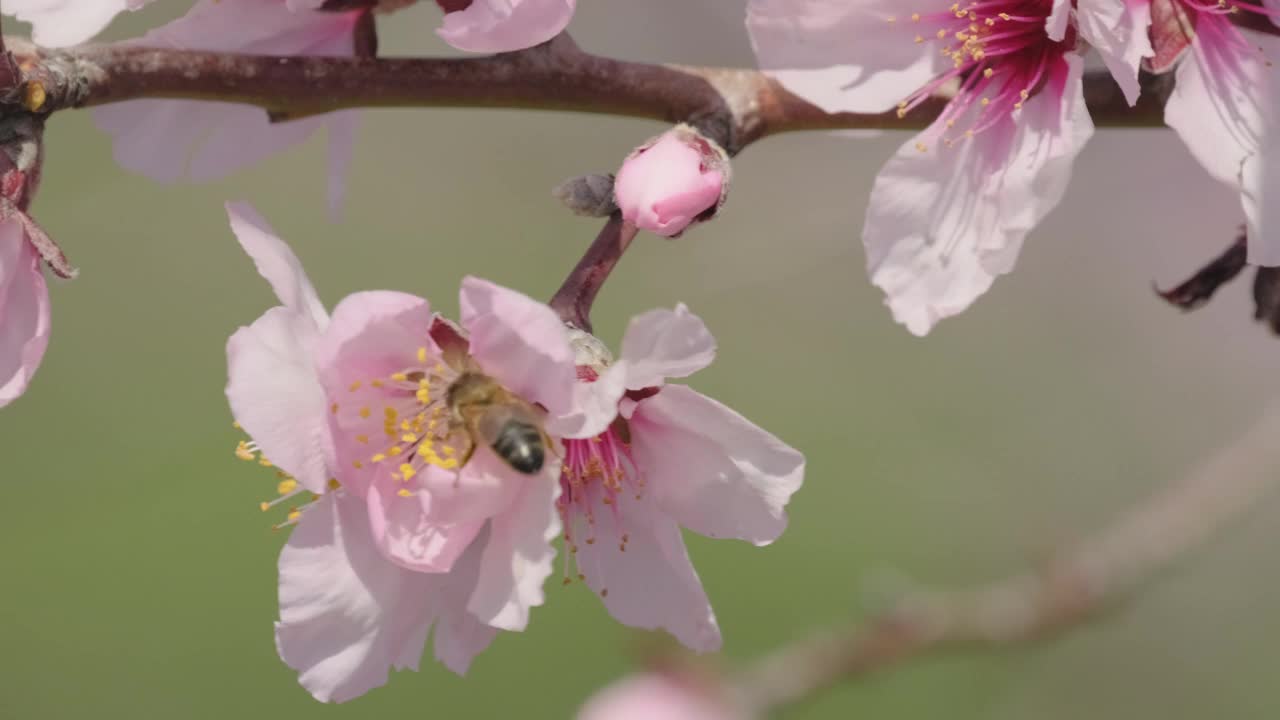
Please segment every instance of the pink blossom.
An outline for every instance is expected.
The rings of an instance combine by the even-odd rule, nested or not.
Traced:
[[[1165,121],[1175,130],[1208,173],[1220,182],[1239,187],[1247,226],[1249,262],[1269,266],[1280,265],[1280,146],[1280,74],[1272,64],[1280,54],[1280,37],[1237,27],[1229,20],[1233,12],[1269,13],[1273,20],[1280,18],[1280,11],[1248,3],[1232,3],[1224,8],[1188,0],[1173,0],[1162,7],[1162,14],[1173,15],[1159,23],[1158,50],[1171,46],[1175,49],[1156,53],[1170,65],[1189,38],[1189,48],[1176,69],[1176,86],[1165,108]]]
[[[137,10],[152,0],[5,0],[3,10],[21,20],[32,24],[32,38],[35,43],[47,47],[60,47],[79,44],[87,41],[104,29],[117,14],[126,10]]]
[[[272,123],[263,109],[247,105],[181,100],[140,100],[108,106],[94,111],[95,122],[113,138],[116,161],[126,168],[161,182],[214,180],[303,141],[323,126],[328,129],[330,166],[328,194],[331,208],[340,205],[355,132],[356,113],[349,111]],[[146,34],[135,43],[147,46],[274,55],[350,56],[354,53],[354,26],[361,12],[324,12],[309,10],[295,0],[200,0],[185,16]]]
[[[1137,62],[1148,50],[1143,12],[1120,0],[1038,0],[992,0],[959,6],[938,0],[905,8],[898,0],[851,2],[796,0],[752,0],[747,22],[760,63],[790,89],[828,111],[882,112],[897,106],[903,116],[944,87],[958,87],[954,98],[929,127],[902,147],[877,176],[862,234],[872,281],[884,290],[895,318],[915,334],[926,334],[939,319],[961,312],[990,287],[995,277],[1011,270],[1026,234],[1060,201],[1069,180],[1072,162],[1094,130],[1084,104],[1079,35],[1098,49],[1132,102],[1137,96]]]
[[[42,361],[49,339],[51,315],[48,290],[40,265],[40,257],[27,235],[23,222],[16,214],[0,221],[0,407],[5,406],[23,394]]]
[[[785,504],[803,482],[804,456],[727,407],[683,385],[667,385],[667,379],[685,377],[712,363],[716,343],[702,322],[682,305],[673,310],[654,310],[633,318],[624,336],[619,360],[613,364],[605,347],[591,335],[577,333],[579,376],[599,406],[618,410],[607,430],[592,438],[566,440],[558,506],[566,531],[566,583],[571,578],[570,561],[576,565],[576,575],[600,595],[609,612],[623,624],[648,629],[664,628],[692,650],[716,650],[722,641],[715,616],[683,544],[681,526],[712,538],[735,538],[766,546],[778,537],[786,526]]]
[[[228,341],[229,384],[226,391],[237,421],[253,440],[238,447],[237,455],[278,469],[280,498],[263,508],[304,495],[326,493],[291,511],[286,525],[297,525],[279,559],[280,622],[276,623],[276,645],[282,660],[300,673],[300,682],[319,700],[343,702],[386,683],[390,669],[416,668],[429,633],[434,629],[434,656],[457,674],[465,673],[474,656],[486,648],[498,632],[466,609],[481,580],[481,561],[502,538],[484,529],[446,573],[419,573],[387,560],[375,538],[364,496],[339,483],[328,429],[329,405],[315,367],[319,342],[331,325],[340,326],[341,308],[332,324],[297,258],[247,204],[227,205],[234,233],[282,302]],[[552,500],[544,501],[549,515]]]
[[[542,584],[552,569],[552,542],[561,529],[554,502],[559,494],[557,447],[548,448],[541,467],[528,474],[512,468],[483,442],[475,442],[454,422],[446,396],[454,382],[468,372],[489,376],[517,398],[546,409],[545,428],[552,437],[590,435],[600,432],[611,418],[578,410],[573,355],[566,330],[551,309],[518,293],[477,278],[465,278],[460,294],[461,328],[432,315],[425,300],[394,292],[361,292],[340,302],[318,350],[321,377],[331,404],[330,420],[343,485],[367,499],[372,533],[384,555],[404,568],[426,572],[448,572],[488,526],[476,589],[467,602],[468,611],[490,626],[519,631],[527,624],[529,608],[543,602]]]
[[[479,53],[496,53],[518,50],[536,45],[551,39],[563,31],[572,18],[577,0],[473,0],[468,3],[451,0],[440,4],[448,10],[437,33],[443,39],[452,46],[463,51]],[[450,9],[463,4],[463,9]]]
[[[641,228],[666,237],[676,236],[692,223],[714,213],[727,195],[729,164],[725,153],[690,127],[682,125],[652,140],[629,155],[617,174],[614,187],[615,198],[625,220]]]
[[[584,704],[578,713],[577,720],[748,720],[748,714],[736,708],[724,697],[719,689],[702,684],[699,679],[660,673],[647,673],[627,677],[599,691]]]

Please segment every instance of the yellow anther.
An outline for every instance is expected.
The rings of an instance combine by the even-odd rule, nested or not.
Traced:
[[[359,414],[360,418],[364,419],[368,419],[371,415],[371,411],[369,407],[365,406],[359,409]]]
[[[363,469],[364,465],[363,464],[360,460],[357,460],[353,461],[353,467],[356,469]]]
[[[258,461],[259,465],[263,467],[273,467],[271,461],[264,457],[261,457]]]
[[[340,482],[335,478],[329,478],[327,485],[329,489],[334,490],[339,489],[341,486]]]
[[[411,433],[406,433],[401,436],[401,441],[407,443],[412,444],[417,442],[419,438],[415,435]]]
[[[404,480],[407,481],[416,475],[416,470],[408,463],[400,464],[399,470]]]
[[[362,444],[369,444],[369,438],[367,434],[359,434],[355,436],[356,441]]]
[[[401,454],[402,450],[401,446],[393,446],[386,451],[389,456],[397,456]]]
[[[279,482],[277,486],[277,492],[281,495],[285,495],[290,493],[297,489],[299,483],[294,479],[290,478]]]
[[[363,383],[359,380],[355,380],[349,387],[349,392],[355,392],[361,388]]]
[[[250,451],[245,441],[239,441],[235,450],[235,456],[241,460],[250,461],[257,459],[255,455],[252,451]]]
[[[407,381],[407,374],[397,372],[390,376],[391,380],[398,382],[403,382]]]
[[[260,510],[264,512],[268,511],[271,507],[271,503],[265,501],[260,503]]]
[[[922,142],[916,142],[915,147],[918,151],[922,153],[927,152],[927,146]]]
[[[417,351],[417,358],[419,363],[425,363],[427,358],[427,347],[419,347]]]
[[[238,430],[243,429],[238,421],[233,421],[232,426],[233,428]]]
[[[287,517],[289,522],[296,522],[301,516],[301,511],[297,509],[292,509],[289,513]]]
[[[994,72],[992,68],[986,68],[983,72],[983,77],[988,79],[993,76]]]
[[[422,388],[416,392],[416,398],[419,403],[423,405],[427,405],[430,404],[430,395],[428,389]]]
[[[338,403],[333,403],[330,408],[331,412],[331,413],[336,415],[338,413],[339,407]]]
[[[403,488],[396,493],[401,497],[405,498],[409,498],[413,497],[413,492],[407,489]]]
[[[384,382],[380,379],[374,379],[370,381],[370,385],[375,388],[380,388],[384,387]]]
[[[912,22],[919,22],[921,18],[920,14],[918,13],[912,13],[911,18]]]
[[[381,462],[386,459],[386,455],[382,453],[378,453],[371,457],[371,462],[376,463]]]

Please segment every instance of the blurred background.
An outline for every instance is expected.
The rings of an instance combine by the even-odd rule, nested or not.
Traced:
[[[315,703],[274,653],[276,555],[285,537],[256,506],[274,492],[272,475],[234,459],[235,432],[223,393],[225,338],[276,302],[226,227],[224,200],[249,199],[295,248],[327,304],[361,288],[415,291],[453,315],[459,278],[472,273],[548,298],[596,231],[598,222],[573,217],[550,197],[551,186],[572,174],[613,170],[627,151],[663,127],[640,121],[549,113],[467,110],[365,111],[344,216],[332,223],[324,210],[324,144],[321,138],[220,183],[165,187],[119,169],[87,112],[61,112],[48,123],[45,179],[33,211],[83,271],[76,282],[52,282],[55,334],[30,393],[0,414],[0,548],[0,718],[277,718],[486,717],[568,718],[586,695],[632,668],[646,640],[615,624],[584,586],[552,583],[527,633],[502,635],[463,680],[431,662],[346,706]],[[859,230],[873,176],[906,134],[857,139],[817,133],[770,138],[737,159],[732,196],[720,219],[674,242],[643,236],[624,260],[595,308],[596,329],[613,344],[632,313],[684,301],[705,319],[720,342],[719,361],[690,382],[808,453],[807,484],[792,502],[789,532],[768,549],[689,536],[689,547],[725,631],[725,662],[739,662],[829,625],[847,622],[911,587],[965,585],[1000,577],[1070,544],[1187,471],[1250,425],[1274,398],[1280,342],[1251,321],[1247,282],[1236,282],[1205,309],[1184,317],[1155,298],[1151,284],[1178,281],[1228,244],[1241,217],[1234,191],[1211,183],[1170,131],[1101,129],[1081,158],[1065,201],[1028,240],[1017,269],[966,313],[919,340],[894,324],[865,276]],[[1279,711],[1280,583],[1269,559],[1280,536],[1280,505],[1269,501],[1118,612],[1048,643],[997,653],[958,653],[924,659],[825,694],[784,716],[793,720],[856,717],[965,720],[1274,717]],[[751,65],[740,0],[598,0],[584,3],[570,30],[585,49],[627,59]],[[391,54],[445,53],[432,33],[439,13],[428,5],[380,19],[384,47]],[[177,2],[118,20],[108,38],[129,37],[184,10]]]

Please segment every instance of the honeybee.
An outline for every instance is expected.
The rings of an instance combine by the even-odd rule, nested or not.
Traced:
[[[449,385],[446,395],[446,402],[450,412],[452,426],[464,429],[469,436],[470,444],[460,463],[464,466],[474,453],[477,446],[482,443],[489,447],[514,470],[526,474],[535,474],[542,469],[548,449],[553,448],[551,440],[543,428],[539,411],[529,403],[512,393],[488,375],[467,369]]]

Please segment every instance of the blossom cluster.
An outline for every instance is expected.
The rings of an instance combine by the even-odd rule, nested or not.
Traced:
[[[785,531],[787,503],[804,481],[803,454],[719,402],[677,382],[712,364],[717,346],[704,322],[683,305],[636,314],[627,327],[616,357],[584,324],[514,290],[472,276],[462,279],[457,323],[435,312],[424,297],[384,290],[354,293],[328,311],[293,251],[247,203],[229,203],[231,230],[281,303],[229,337],[227,397],[237,425],[247,436],[235,454],[272,472],[276,495],[262,509],[284,506],[290,535],[279,557],[278,653],[320,701],[347,701],[385,683],[392,669],[416,668],[429,640],[436,660],[461,675],[500,632],[524,630],[559,562],[563,584],[583,583],[623,625],[667,632],[694,652],[715,651],[722,644],[717,619],[685,548],[681,529],[766,546]],[[918,336],[968,307],[1014,266],[1026,236],[1063,199],[1075,159],[1095,131],[1086,96],[1086,60],[1093,54],[1130,105],[1151,101],[1148,75],[1174,74],[1163,117],[1213,178],[1239,189],[1249,263],[1280,267],[1280,215],[1265,194],[1280,185],[1280,159],[1271,143],[1278,127],[1280,35],[1233,22],[1240,13],[1280,23],[1280,1],[1182,0],[749,0],[745,23],[761,67],[788,90],[826,113],[890,114],[904,120],[933,109],[925,129],[902,145],[877,175],[862,232],[868,270],[896,319]],[[334,213],[341,207],[359,112],[348,110],[288,119],[232,103],[147,98],[95,109],[122,166],[164,182],[219,178],[326,130],[329,142],[328,202]],[[50,303],[41,261],[65,277],[75,272],[26,211],[40,173],[42,125],[0,117],[0,407],[26,391],[49,343]],[[614,176],[594,176],[564,191],[569,206],[671,239],[716,215],[729,195],[730,153],[697,128],[682,123],[632,150]],[[186,14],[125,45],[274,56],[361,57],[373,52],[361,36],[375,14],[395,13],[415,0],[198,0]],[[576,0],[439,0],[439,37],[462,52],[510,53],[546,42],[567,29]],[[625,680],[583,707],[588,720],[643,717],[736,718],[727,694],[681,676],[653,673]],[[7,0],[3,10],[33,24],[34,41],[52,47],[79,44],[150,0]]]

